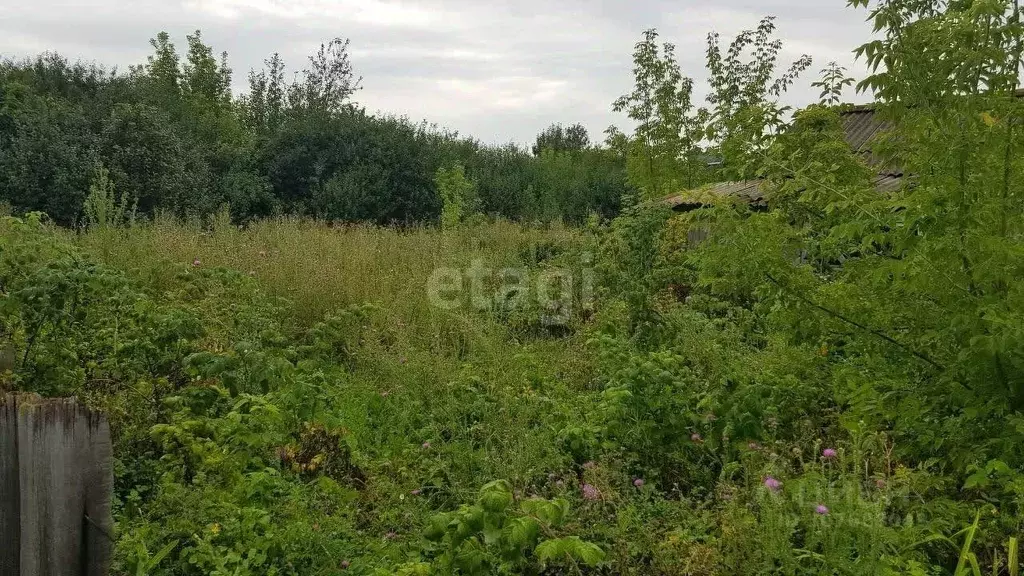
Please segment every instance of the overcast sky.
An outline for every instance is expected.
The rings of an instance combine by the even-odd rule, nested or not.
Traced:
[[[782,57],[790,61],[805,53],[814,57],[813,71],[800,79],[786,100],[798,105],[815,101],[818,94],[809,86],[823,65],[834,59],[862,76],[850,51],[871,33],[863,11],[846,8],[846,0],[560,0],[556,2],[537,0],[69,0],[0,0],[0,56],[26,56],[53,49],[70,57],[122,68],[144,61],[149,51],[148,40],[161,30],[169,31],[182,52],[185,34],[199,28],[217,53],[226,50],[235,73],[235,89],[244,89],[248,72],[273,52],[280,52],[291,71],[300,69],[321,42],[337,36],[350,38],[353,65],[364,81],[356,100],[370,110],[427,120],[492,143],[527,142],[551,122],[583,123],[596,140],[609,124],[627,125],[623,117],[611,111],[611,101],[632,88],[631,51],[644,29],[657,27],[663,40],[674,42],[684,73],[697,79],[702,96],[706,87],[703,61],[706,34],[715,29],[727,40],[741,29],[755,27],[762,15],[775,15],[786,48]],[[868,100],[850,90],[849,101]]]

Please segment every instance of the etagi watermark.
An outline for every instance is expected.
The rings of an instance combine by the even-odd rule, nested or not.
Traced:
[[[489,268],[483,259],[473,260],[468,268],[443,267],[435,269],[429,278],[426,287],[428,302],[433,306],[447,310],[454,310],[466,307],[481,311],[525,309],[535,304],[540,310],[540,322],[545,325],[565,325],[570,322],[576,305],[581,311],[593,310],[594,286],[593,256],[587,252],[581,259],[581,264],[578,268],[555,267],[532,269],[525,267]]]

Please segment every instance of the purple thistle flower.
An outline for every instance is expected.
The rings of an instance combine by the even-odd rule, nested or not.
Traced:
[[[590,484],[584,483],[582,486],[582,493],[585,500],[595,501],[600,499],[600,493],[598,489]]]
[[[764,481],[764,486],[773,492],[777,492],[781,487],[781,482],[771,476],[767,476]]]
[[[819,515],[828,515],[830,511],[829,510],[825,505],[820,504],[816,507],[815,512]]]
[[[642,488],[643,487],[645,483],[643,479],[641,478],[637,478],[633,480],[633,485],[638,488]]]
[[[826,459],[833,459],[837,457],[837,451],[832,448],[825,448],[822,453],[822,457]]]

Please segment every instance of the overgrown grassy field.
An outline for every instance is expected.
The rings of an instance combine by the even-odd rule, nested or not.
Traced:
[[[331,41],[290,84],[276,55],[241,97],[231,95],[230,71],[196,32],[180,57],[167,33],[156,36],[148,62],[121,75],[47,55],[32,61],[0,63],[0,199],[17,217],[0,218],[0,390],[73,397],[108,415],[115,442],[116,576],[575,575],[795,575],[1020,576],[1019,536],[1024,529],[1024,108],[1021,89],[1024,20],[1017,0],[848,0],[876,30],[855,52],[869,72],[859,83],[834,61],[821,70],[819,102],[794,111],[779,100],[813,63],[809,54],[789,63],[772,16],[725,44],[717,33],[706,35],[707,97],[679,66],[674,45],[647,29],[633,51],[634,88],[611,104],[636,128],[630,135],[609,127],[604,144],[592,144],[582,125],[551,125],[531,148],[493,147],[406,120],[368,115],[351,101],[356,82],[343,38]],[[757,184],[737,196],[699,185],[730,180]],[[852,84],[871,106],[840,104]],[[331,225],[316,219],[396,225]]]
[[[869,330],[856,330],[837,316],[881,319],[943,287],[931,282],[906,286],[900,303],[850,297],[875,282],[855,268],[814,288],[807,274],[815,267],[786,257],[791,237],[773,214],[739,214],[726,206],[681,216],[647,206],[605,225],[578,229],[481,221],[451,230],[334,226],[292,219],[267,220],[241,229],[225,217],[187,224],[171,220],[76,231],[52,227],[36,215],[3,220],[0,249],[6,369],[1,387],[78,398],[109,415],[116,445],[117,574],[189,575],[336,574],[959,574],[973,562],[999,572],[1015,565],[1020,486],[1010,454],[1013,434],[980,396],[963,398],[971,412],[937,400],[952,380]],[[962,337],[955,329],[937,340],[936,314],[904,315],[904,343],[919,333],[935,359]],[[462,281],[440,302],[434,288],[439,269]],[[699,247],[686,245],[693,220],[716,231]],[[568,292],[542,290],[543,279],[574,279]],[[507,269],[527,279],[509,293]],[[959,367],[967,379],[986,368]]]
[[[499,222],[448,233],[432,229],[339,228],[295,220],[266,221],[243,230],[222,221],[205,225],[160,221],[127,229],[100,228],[82,235],[15,221],[4,224],[4,264],[56,299],[54,314],[66,313],[67,297],[78,300],[75,325],[43,325],[33,339],[33,322],[11,323],[20,361],[6,385],[51,394],[76,394],[109,413],[118,446],[119,571],[152,573],[336,573],[344,567],[357,573],[403,563],[433,513],[473,502],[482,486],[495,479],[509,480],[520,496],[529,486],[555,488],[550,473],[565,477],[562,491],[575,489],[572,460],[560,448],[559,429],[583,412],[594,369],[581,332],[560,325],[557,337],[530,317],[474,309],[467,295],[459,307],[450,311],[429,304],[427,289],[430,273],[443,266],[461,271],[479,261],[494,269],[515,266],[537,269],[554,258],[568,261],[587,243],[581,230],[530,228]],[[177,545],[159,565],[148,560],[171,541]]]
[[[533,229],[503,221],[446,233],[432,227],[402,229],[371,226],[335,226],[289,218],[259,221],[243,229],[231,224],[227,214],[223,212],[207,226],[197,221],[187,225],[164,217],[147,226],[133,229],[127,237],[121,230],[101,229],[76,238],[75,242],[113,267],[128,270],[155,287],[171,283],[182,263],[189,264],[198,259],[203,267],[225,267],[253,276],[269,294],[289,300],[297,322],[307,324],[322,318],[324,314],[348,306],[367,303],[383,303],[380,312],[396,323],[405,323],[415,335],[433,337],[459,319],[428,302],[427,285],[432,272],[440,268],[468,269],[476,259],[493,269],[537,264],[550,257],[580,246],[581,231],[556,225]]]
[[[340,227],[289,219],[265,221],[240,230],[223,219],[187,225],[169,220],[75,232],[50,227],[34,216],[4,220],[0,241],[3,317],[9,361],[2,388],[78,397],[111,419],[116,448],[117,574],[190,575],[335,574],[958,574],[973,562],[998,572],[1014,565],[1017,499],[1011,467],[977,466],[962,490],[953,462],[964,439],[948,438],[947,461],[921,461],[913,430],[927,429],[928,411],[909,422],[867,423],[879,408],[868,397],[844,401],[855,367],[897,381],[900,371],[922,375],[898,350],[880,349],[872,335],[856,335],[825,315],[811,332],[797,301],[781,307],[746,300],[735,260],[739,248],[754,266],[794,266],[776,259],[769,215],[739,220],[719,214],[721,235],[695,250],[679,243],[692,218],[641,208],[607,226],[577,229],[480,222],[453,230]],[[485,274],[476,293],[466,281],[457,306],[437,306],[428,289],[435,270],[449,268],[470,279],[473,270],[518,267],[529,277],[530,297],[510,303],[496,274]],[[597,283],[592,296],[577,282],[567,301],[541,301],[535,280],[551,270]],[[722,289],[706,279],[717,274],[733,283]],[[889,393],[892,403],[926,399]],[[491,295],[488,306],[473,305],[477,293]],[[572,310],[550,321],[553,307]]]

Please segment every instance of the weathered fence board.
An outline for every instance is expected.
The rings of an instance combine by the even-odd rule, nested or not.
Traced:
[[[112,489],[112,450],[108,424],[102,416],[76,404],[73,399],[42,399],[38,396],[9,394],[0,399],[0,576],[107,576],[111,557],[113,525],[110,508]]]

